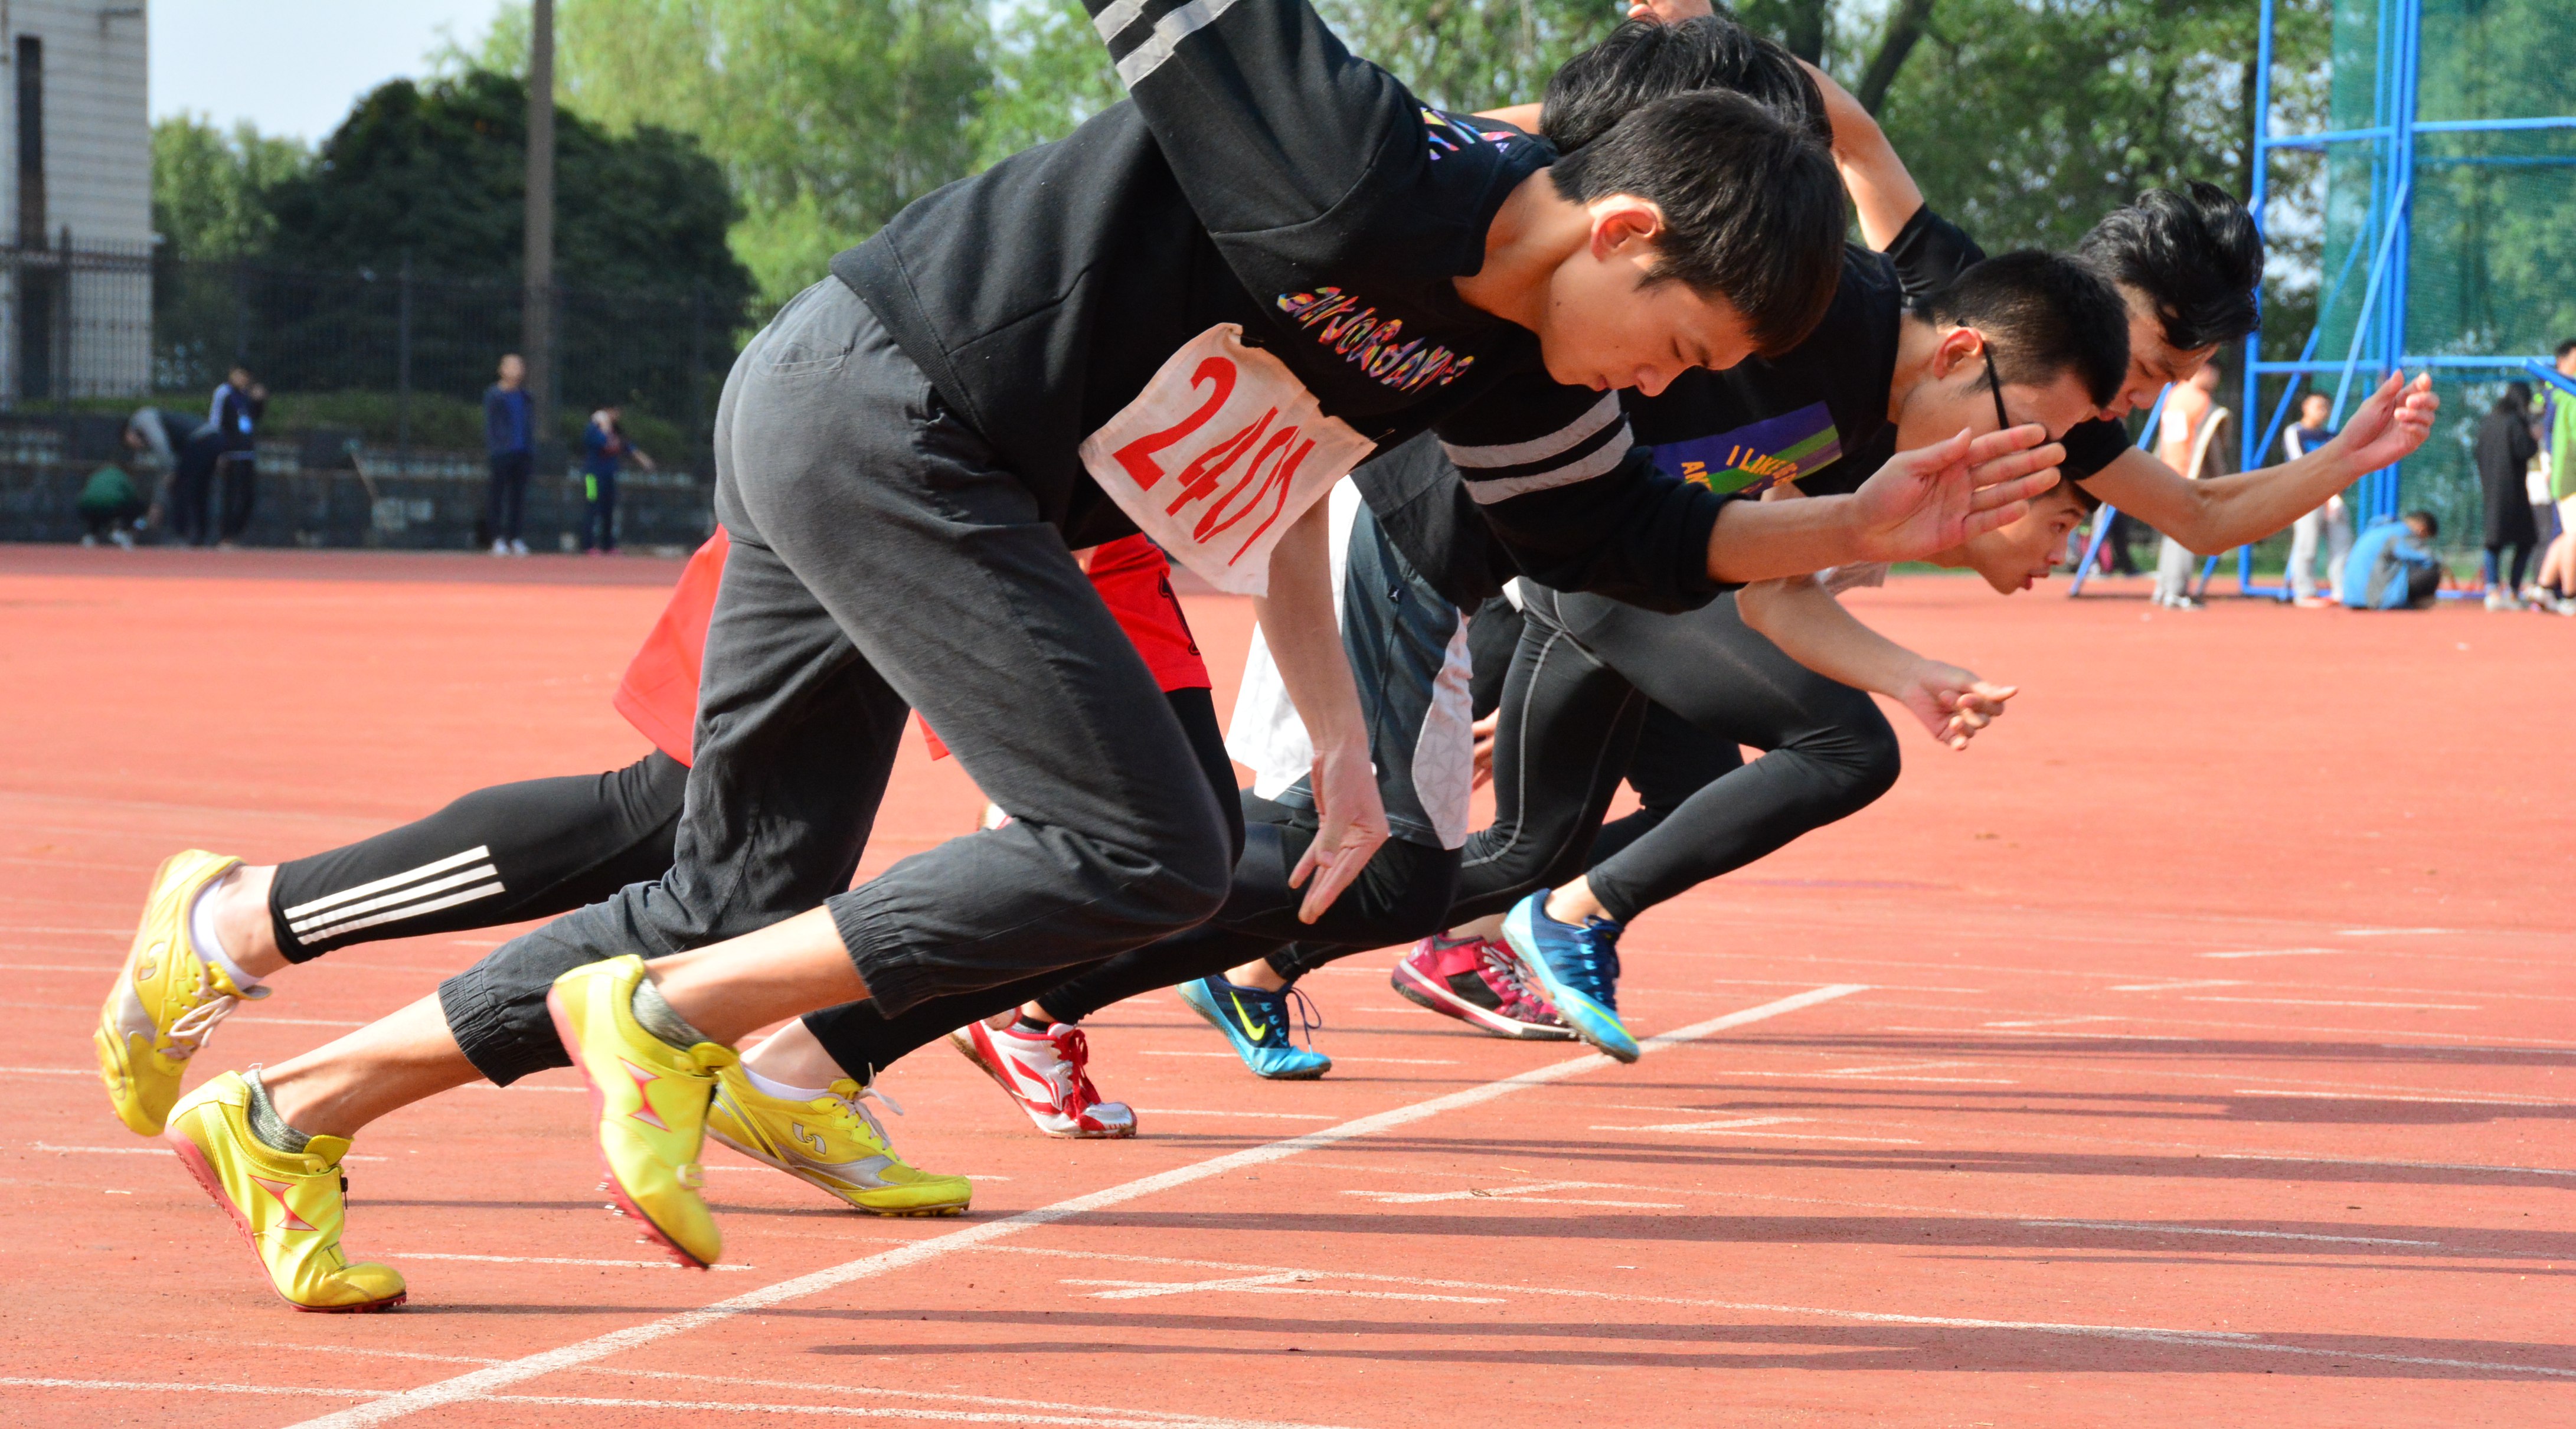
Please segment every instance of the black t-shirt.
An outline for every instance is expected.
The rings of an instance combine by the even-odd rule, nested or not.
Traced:
[[[1490,221],[1514,187],[1554,160],[1542,140],[1427,108],[1382,70],[1350,55],[1304,0],[1086,0],[1130,93],[1062,141],[1026,151],[925,197],[831,265],[925,372],[945,402],[998,449],[1073,545],[1097,544],[1158,518],[1133,513],[1214,492],[1219,461],[1278,478],[1284,501],[1302,452],[1234,413],[1235,392],[1258,392],[1286,431],[1302,400],[1322,413],[1298,432],[1342,432],[1383,449],[1436,427],[1479,513],[1522,566],[1561,582],[1678,608],[1710,597],[1704,550],[1719,502],[1707,491],[1664,477],[1634,443],[1615,397],[1553,382],[1532,333],[1465,305],[1451,281],[1480,268]],[[1227,324],[1240,329],[1228,360],[1259,379],[1209,378],[1208,343]],[[1242,520],[1231,486],[1205,513]]]
[[[1987,256],[1971,236],[1925,206],[1917,209],[1885,250],[1892,261],[1908,302],[1946,285],[1961,271]],[[2060,439],[2068,453],[2060,468],[2064,478],[2081,482],[2095,475],[2133,445],[2123,422],[2099,417],[2072,426]]]

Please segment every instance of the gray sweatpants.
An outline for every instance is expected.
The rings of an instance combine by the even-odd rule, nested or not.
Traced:
[[[861,980],[888,1016],[933,996],[970,992],[1108,956],[1200,922],[1218,909],[1230,886],[1228,832],[1197,762],[1158,685],[1028,491],[980,436],[949,413],[924,376],[847,286],[829,278],[800,294],[748,346],[729,375],[715,424],[716,513],[732,539],[706,646],[691,772],[670,871],[505,944],[440,988],[447,1020],[465,1054],[496,1084],[567,1061],[543,1007],[547,988],[564,970],[617,955],[663,956],[747,933],[818,905],[828,906]],[[984,793],[1016,816],[1006,827],[949,841],[850,889],[911,710],[919,709]]]

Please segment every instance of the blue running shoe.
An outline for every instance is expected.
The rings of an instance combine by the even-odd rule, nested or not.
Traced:
[[[1288,1012],[1289,997],[1296,990],[1276,991],[1236,985],[1218,975],[1183,983],[1176,989],[1185,1004],[1224,1033],[1236,1053],[1256,1076],[1274,1080],[1302,1080],[1321,1078],[1331,1067],[1331,1058],[1310,1049],[1292,1046]],[[1309,1029],[1318,1022],[1307,1003]]]
[[[1505,917],[1503,934],[1531,981],[1538,985],[1568,1027],[1598,1051],[1623,1063],[1634,1063],[1641,1053],[1638,1045],[1619,1020],[1614,1003],[1619,969],[1616,944],[1625,925],[1605,918],[1590,918],[1581,926],[1558,922],[1543,911],[1551,890],[1540,889],[1513,907]]]

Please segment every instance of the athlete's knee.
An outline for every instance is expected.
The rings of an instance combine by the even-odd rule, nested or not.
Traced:
[[[1136,901],[1142,915],[1160,930],[1174,931],[1204,922],[1221,908],[1232,886],[1235,853],[1226,823],[1211,798],[1192,817],[1177,817],[1158,825],[1144,846],[1130,851],[1147,872],[1135,887]]]
[[[1902,753],[1895,732],[1886,720],[1872,708],[1868,718],[1847,721],[1813,739],[1800,741],[1800,749],[1815,760],[1830,782],[1834,798],[1848,813],[1867,806],[1893,787],[1901,773]]]

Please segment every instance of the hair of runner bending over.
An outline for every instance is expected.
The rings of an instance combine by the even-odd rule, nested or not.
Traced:
[[[2129,368],[2128,313],[2121,296],[2103,276],[2083,262],[2038,250],[2021,250],[1986,259],[1963,270],[1947,285],[1923,296],[1915,304],[1918,314],[1934,323],[1976,328],[1988,341],[1995,381],[2038,387],[2052,384],[2062,373],[2073,372],[2096,405],[2108,405],[2119,393]]]
[[[2153,189],[2102,218],[2079,242],[2076,254],[2119,285],[2137,290],[2155,307],[2168,346],[2189,353],[2241,339],[2259,327],[2258,290],[2266,263],[2262,236],[2249,211],[2223,188],[2194,180],[2183,190]]]
[[[1662,98],[1701,89],[1733,91],[1769,105],[1830,145],[1831,127],[1818,86],[1785,48],[1746,29],[1730,15],[1718,14],[1667,25],[1644,21],[1626,21],[1598,44],[1569,58],[1548,81],[1542,109],[1541,132],[1563,154],[1579,149],[1605,133],[1630,111]]]
[[[1666,97],[1630,111],[1596,140],[1559,159],[1549,170],[1559,196],[1578,205],[1620,194],[1652,201],[1663,216],[1648,284],[1675,282],[1731,305],[1742,318],[1759,354],[1776,354],[1795,346],[1813,330],[1832,301],[1840,276],[1846,214],[1843,187],[1826,143],[1763,104],[1731,92],[1701,91]]]

